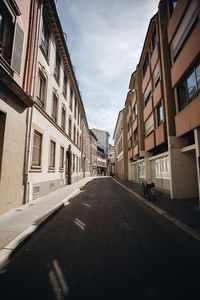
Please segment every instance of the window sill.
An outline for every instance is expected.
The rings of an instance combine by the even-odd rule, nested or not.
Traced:
[[[65,172],[64,171],[64,168],[60,168],[59,171],[61,173]]]
[[[31,166],[30,171],[32,173],[41,173],[42,171],[42,167],[40,166]]]
[[[55,167],[49,167],[48,172],[51,173],[55,173]]]

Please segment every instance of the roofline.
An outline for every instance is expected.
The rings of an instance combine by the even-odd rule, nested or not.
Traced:
[[[142,64],[141,63],[141,62],[143,55],[144,49],[146,44],[150,29],[151,29],[152,23],[157,16],[158,16],[158,12],[155,14],[154,15],[150,20],[147,32],[145,38],[143,45],[143,47],[141,53],[140,59],[138,65]]]

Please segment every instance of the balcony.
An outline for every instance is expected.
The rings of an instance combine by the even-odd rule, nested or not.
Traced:
[[[170,43],[179,24],[182,18],[186,8],[188,6],[189,0],[184,0],[186,1],[178,1],[175,9],[169,22],[168,29],[167,27],[168,39],[168,43]]]
[[[155,148],[155,135],[154,130],[150,135],[145,138],[145,151],[148,151],[154,148]]]
[[[162,94],[161,81],[159,81],[153,93],[153,103],[154,107],[155,107],[162,97]]]
[[[174,87],[180,79],[190,66],[191,64],[197,56],[199,54],[200,50],[199,36],[200,28],[200,21],[196,26],[194,30],[191,34],[178,57],[177,58],[171,69],[172,87]]]
[[[139,153],[139,146],[137,142],[133,147],[133,157],[138,155]]]
[[[176,136],[180,136],[190,131],[199,126],[200,126],[200,94],[198,97],[191,102],[181,111],[175,116]]]
[[[158,128],[156,128],[155,132],[156,146],[157,146],[165,142],[166,138],[165,123],[162,122]]]
[[[152,97],[151,97],[146,106],[144,109],[143,113],[144,121],[145,122],[153,110],[153,101]]]
[[[149,65],[146,72],[144,79],[143,77],[142,86],[142,92],[143,94],[149,82],[150,78],[150,65]]]
[[[138,125],[138,118],[137,115],[132,125],[132,134],[134,132]]]
[[[152,54],[151,61],[151,70],[153,71],[157,63],[159,56],[158,47],[158,43],[157,43],[155,48]]]
[[[128,157],[129,161],[133,156],[133,152],[131,148],[128,152]]]

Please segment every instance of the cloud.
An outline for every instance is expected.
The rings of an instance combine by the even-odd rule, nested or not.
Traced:
[[[157,10],[159,0],[100,0],[75,0],[59,0],[59,14],[64,31],[68,36],[68,47],[71,54],[72,62],[76,69],[76,75],[78,80],[89,125],[92,128],[96,128],[113,132],[119,111],[123,108],[128,90],[130,76],[138,64],[144,41],[149,22],[151,18]]]

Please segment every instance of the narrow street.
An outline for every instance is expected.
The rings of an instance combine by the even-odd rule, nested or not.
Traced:
[[[175,226],[136,199],[111,178],[97,178],[85,186],[79,195],[72,199],[71,203],[63,208],[45,223],[41,228],[14,253],[9,262],[0,272],[1,299],[85,299],[90,300],[103,299],[140,299],[199,299],[199,276],[200,264],[199,253],[200,249],[199,243]]]

